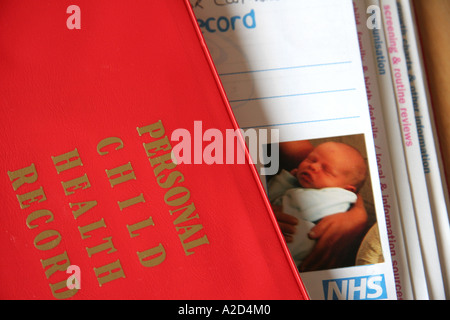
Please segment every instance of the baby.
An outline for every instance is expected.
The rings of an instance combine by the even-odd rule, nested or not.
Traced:
[[[287,245],[296,264],[299,265],[310,252],[315,244],[314,240],[309,239],[308,234],[312,227],[326,216],[347,211],[356,201],[358,192],[365,182],[367,175],[367,165],[361,154],[355,149],[347,144],[335,142],[326,142],[317,146],[298,167],[289,172],[283,170],[268,182],[268,193],[270,202],[274,205],[281,206],[284,213],[295,216],[299,221],[296,233],[292,242]]]

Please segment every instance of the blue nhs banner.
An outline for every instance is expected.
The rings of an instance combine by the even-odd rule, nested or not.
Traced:
[[[323,285],[325,300],[372,300],[387,299],[387,294],[384,274],[374,275],[346,278],[337,279],[323,280]]]

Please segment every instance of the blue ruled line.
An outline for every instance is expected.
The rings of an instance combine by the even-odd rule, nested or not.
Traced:
[[[313,123],[322,122],[337,121],[353,119],[358,119],[361,117],[359,116],[351,116],[347,117],[335,118],[325,119],[315,120],[303,121],[284,123],[263,125],[246,127],[242,127],[241,129],[261,128],[275,127],[279,126],[283,126],[301,124]]]
[[[234,103],[248,101],[264,100],[291,97],[300,96],[311,95],[324,94],[329,93],[344,92],[353,91],[357,89],[355,88],[350,88],[348,89],[342,89],[325,91],[317,92],[302,93],[285,95],[273,96],[262,97],[254,98],[241,99],[233,100],[229,100],[230,103]]]
[[[222,73],[218,75],[220,76],[225,76],[243,74],[255,73],[264,72],[278,71],[287,70],[298,69],[316,67],[329,66],[334,65],[349,64],[353,62],[351,61],[343,61],[341,62],[326,63],[320,64],[308,65],[294,66],[277,68],[265,69],[256,70],[244,71],[235,72],[227,73]]]

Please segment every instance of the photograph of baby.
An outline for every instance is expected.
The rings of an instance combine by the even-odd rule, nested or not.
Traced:
[[[363,134],[329,138],[278,143],[280,158],[280,168],[277,174],[267,177],[267,192],[274,212],[294,261],[301,272],[313,271],[369,264],[380,263],[384,261],[381,248],[374,207],[372,190],[366,154],[366,149]]]

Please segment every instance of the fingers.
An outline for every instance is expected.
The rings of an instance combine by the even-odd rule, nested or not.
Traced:
[[[348,232],[341,233],[342,224],[337,223],[336,219],[327,219],[328,217],[321,220],[317,225],[313,227],[308,235],[312,240],[317,240],[316,244],[313,250],[299,267],[300,272],[330,269],[348,265],[349,261],[353,259],[353,237],[348,238]]]
[[[293,241],[293,237],[296,232],[296,227],[290,224],[283,223],[279,223],[280,229],[285,238],[285,239],[287,243],[291,243]]]
[[[312,228],[308,234],[309,238],[313,240],[316,240],[320,238],[326,231],[331,225],[331,223],[330,221],[326,219],[322,219],[321,221]]]
[[[289,234],[284,234],[283,232],[283,235],[285,239],[286,243],[292,243],[293,241],[293,236]]]
[[[273,206],[274,213],[278,222],[281,231],[284,236],[287,243],[291,243],[293,240],[293,236],[296,232],[296,226],[298,223],[298,219],[288,214],[286,214],[281,211],[281,207]]]
[[[279,223],[280,228],[283,234],[285,234],[294,235],[296,232],[296,227],[294,225],[285,223]]]
[[[312,251],[298,268],[302,272],[316,270],[326,269],[333,266],[336,262],[336,256],[333,252],[333,245],[334,239],[329,233],[327,237],[326,231],[333,225],[325,219],[324,219],[311,229],[308,235],[312,240],[318,240]]]
[[[332,246],[329,245],[329,241],[325,239],[319,239],[315,246],[313,250],[307,257],[299,267],[299,271],[301,272],[319,270],[327,269],[333,266],[336,262],[336,257],[333,253]]]
[[[276,217],[279,223],[282,223],[294,226],[298,224],[298,219],[291,215],[280,212],[277,215],[276,213]]]
[[[295,218],[289,215],[282,213],[280,213],[277,217],[278,223],[280,227],[280,229],[284,236],[287,243],[291,243],[293,240],[293,235],[295,235],[296,231],[296,225],[298,224],[298,220]]]

